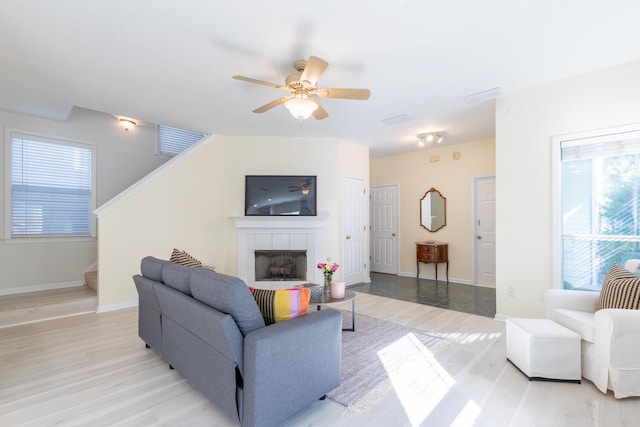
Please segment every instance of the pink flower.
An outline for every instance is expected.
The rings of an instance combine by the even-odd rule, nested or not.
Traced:
[[[317,268],[322,270],[323,274],[330,277],[334,272],[336,272],[339,267],[339,263],[317,263]]]

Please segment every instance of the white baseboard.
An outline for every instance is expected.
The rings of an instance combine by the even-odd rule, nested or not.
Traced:
[[[47,284],[40,285],[36,285],[4,289],[0,288],[0,296],[5,295],[9,295],[27,293],[41,291],[58,289],[74,287],[82,286],[85,284],[81,281],[74,281],[72,282],[63,282]]]
[[[504,322],[509,318],[514,316],[507,316],[499,314],[496,314],[493,319]]]
[[[462,279],[449,277],[449,282],[452,283],[471,285],[471,281],[467,279]],[[401,272],[397,276],[410,277],[415,278],[415,273]],[[435,280],[435,275],[420,275],[419,278],[422,279]],[[438,279],[439,282],[444,280],[446,283],[446,275],[439,274]]]
[[[103,313],[107,312],[120,310],[135,307],[139,306],[138,305],[138,300],[133,300],[135,301],[131,301],[122,303],[107,305],[99,305],[96,312],[99,313]]]

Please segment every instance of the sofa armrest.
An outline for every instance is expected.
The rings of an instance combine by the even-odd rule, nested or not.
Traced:
[[[340,384],[342,336],[342,313],[332,309],[322,309],[297,318],[267,326],[245,335],[244,358],[244,377],[242,418],[241,422],[243,426],[276,425],[334,389]]]
[[[601,362],[605,363],[615,369],[640,369],[640,310],[622,309],[605,309],[599,310],[595,313],[595,351],[597,359]]]
[[[545,314],[547,319],[553,319],[553,313],[555,309],[564,309],[595,313],[596,306],[600,295],[599,292],[557,289],[550,289],[545,291],[544,297],[545,305]]]

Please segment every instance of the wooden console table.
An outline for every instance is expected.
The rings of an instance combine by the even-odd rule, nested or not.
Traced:
[[[448,283],[448,271],[449,267],[448,252],[448,243],[430,242],[416,242],[417,260],[417,279],[419,276],[419,263],[435,263],[435,279],[438,280],[438,263],[446,263],[446,279]]]

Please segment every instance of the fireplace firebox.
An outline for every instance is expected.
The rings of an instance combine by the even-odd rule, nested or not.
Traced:
[[[255,281],[305,281],[307,274],[307,256],[306,251],[284,250],[261,250],[255,252]]]

